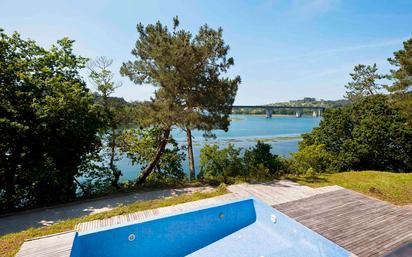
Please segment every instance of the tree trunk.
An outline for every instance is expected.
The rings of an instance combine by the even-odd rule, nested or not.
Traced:
[[[188,158],[190,175],[189,177],[191,181],[195,179],[195,175],[194,158],[193,154],[192,137],[190,128],[186,128],[187,144]]]
[[[136,184],[138,185],[138,186],[143,184],[146,179],[154,169],[156,166],[162,155],[167,144],[169,140],[170,130],[170,128],[164,130],[162,139],[157,149],[155,157],[153,159],[146,167],[141,173],[138,180]]]
[[[110,158],[109,165],[111,172],[112,170],[113,177],[111,183],[114,188],[119,189],[119,185],[118,182],[121,175],[121,171],[117,169],[117,168],[114,163],[115,159],[116,151],[116,131],[114,126],[112,126],[111,131],[111,143],[110,148],[111,152],[110,153]]]
[[[74,180],[76,183],[80,188],[85,196],[89,196],[90,194],[90,190],[89,190],[83,185],[74,177]]]
[[[16,174],[20,173],[19,172],[19,163],[21,163],[20,159],[22,148],[22,144],[19,143],[22,142],[18,139],[16,144],[14,150],[10,156],[10,160],[7,166],[6,164],[4,177],[5,181],[5,198],[6,200],[5,207],[7,210],[11,210],[15,208],[15,199],[16,195],[15,180]]]
[[[14,202],[15,192],[15,178],[14,180],[15,174],[12,167],[5,167],[6,172],[5,173],[5,179],[4,177],[5,183],[5,198],[6,200],[5,205],[5,209],[7,210],[11,210],[15,208]],[[17,169],[17,165],[13,167],[16,167]]]

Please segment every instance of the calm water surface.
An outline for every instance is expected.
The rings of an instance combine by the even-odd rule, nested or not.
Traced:
[[[202,137],[202,132],[198,131],[193,131],[194,140],[193,143],[196,168],[196,172],[199,172],[198,162],[200,150],[205,144],[218,144],[222,147],[226,147],[229,143],[238,147],[245,148],[254,146],[258,140],[262,140],[271,145],[273,153],[286,156],[293,152],[297,151],[300,134],[310,131],[319,124],[321,118],[309,117],[304,117],[298,118],[291,116],[287,116],[273,117],[269,119],[263,116],[232,115],[232,121],[228,132],[220,131],[215,131],[216,139],[212,139],[207,140]],[[124,156],[122,159],[117,162],[118,167],[122,170],[123,175],[121,179],[122,181],[135,179],[139,173],[140,167],[136,165],[133,166],[128,158]],[[176,130],[171,133],[180,144],[185,144],[185,135],[182,131]],[[187,161],[184,165],[185,170],[187,173]]]

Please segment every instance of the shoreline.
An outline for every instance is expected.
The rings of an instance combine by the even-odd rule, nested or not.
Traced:
[[[232,115],[236,115],[249,116],[253,116],[266,117],[266,114],[230,114]],[[295,115],[281,114],[272,114],[272,117],[295,117]]]

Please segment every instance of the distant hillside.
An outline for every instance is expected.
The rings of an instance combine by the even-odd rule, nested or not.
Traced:
[[[125,106],[130,105],[130,103],[126,101],[123,97],[108,97],[115,105],[120,106]],[[94,99],[94,101],[97,103],[101,103],[103,99],[103,97],[101,95],[96,92],[93,93]]]
[[[349,104],[349,101],[345,99],[337,100],[326,100],[322,99],[318,100],[316,98],[306,97],[300,100],[291,100],[287,102],[281,102],[270,104],[271,105],[281,105],[286,106],[301,107],[299,106],[305,107],[318,106],[322,106],[326,108],[336,108],[344,106]]]
[[[342,107],[349,104],[349,101],[345,99],[337,100],[322,100],[324,99],[317,100],[316,98],[306,97],[300,100],[291,100],[287,102],[280,102],[269,104],[268,105],[290,106],[293,107],[304,107],[321,106],[329,109]],[[257,115],[261,115],[265,114],[265,110],[260,108],[237,108],[232,111],[233,114],[244,114]],[[296,110],[285,109],[274,110],[274,114],[285,115],[294,115]],[[304,115],[312,115],[312,110],[304,110]]]

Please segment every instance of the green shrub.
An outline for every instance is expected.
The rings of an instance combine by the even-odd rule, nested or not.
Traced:
[[[216,145],[207,145],[201,149],[200,156],[200,169],[199,178],[204,178],[214,180],[216,180],[220,182],[229,183],[228,179],[231,177],[241,176],[245,174],[245,169],[244,164],[240,156],[241,149],[234,148],[233,144],[229,144],[228,147],[221,149]]]
[[[315,144],[313,145],[306,146],[302,148],[297,152],[292,155],[291,165],[292,173],[298,174],[315,173],[319,173],[329,171],[333,165],[333,159],[331,154],[326,150],[325,145],[321,144]]]
[[[253,172],[251,173],[251,177],[257,180],[263,180],[267,179],[271,177],[270,169],[263,164],[264,163],[260,163],[256,165],[258,166],[253,167]]]
[[[276,155],[271,153],[271,146],[262,142],[258,141],[256,145],[252,148],[246,149],[243,157],[245,164],[248,168],[249,172],[257,172],[261,173],[264,168],[267,170],[267,176],[272,175],[278,175],[282,169],[282,162],[280,158]],[[256,176],[263,175],[261,174]],[[253,174],[249,174],[253,176]],[[255,169],[260,169],[258,170]]]
[[[221,183],[222,182],[230,184],[241,181],[246,181],[250,179],[254,179],[261,180],[280,175],[284,165],[283,160],[270,152],[271,146],[262,142],[258,142],[255,147],[246,149],[243,155],[241,148],[235,148],[231,143],[225,148],[219,149],[218,145],[207,145],[201,149],[200,156],[200,172],[198,177],[205,179],[211,182]]]

